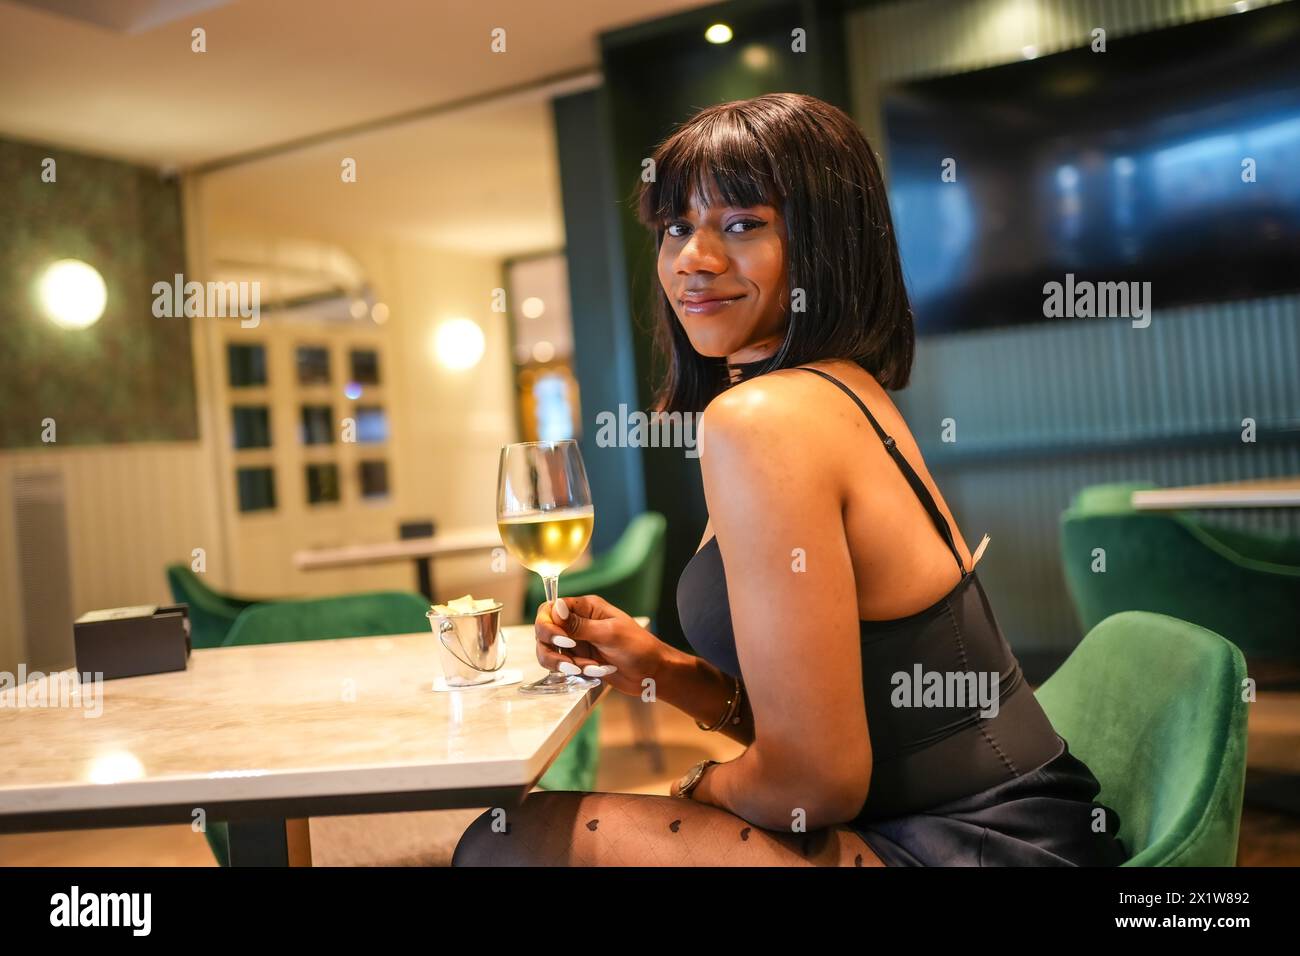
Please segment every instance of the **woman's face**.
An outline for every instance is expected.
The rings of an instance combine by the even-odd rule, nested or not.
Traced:
[[[670,221],[664,232],[658,259],[658,275],[663,288],[694,349],[703,356],[728,358],[732,362],[754,361],[769,356],[779,345],[785,333],[788,279],[786,261],[786,226],[778,208],[766,205],[743,208],[718,205],[705,209],[697,192],[684,216]]]

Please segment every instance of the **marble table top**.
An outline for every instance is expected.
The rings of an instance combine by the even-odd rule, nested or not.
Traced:
[[[34,678],[14,689],[12,677],[0,692],[0,830],[37,829],[190,820],[192,808],[204,807],[215,818],[297,816],[494,805],[523,798],[609,688],[607,684],[582,692],[542,696],[520,696],[519,683],[442,692],[432,689],[440,671],[432,632],[405,635],[195,650],[185,671],[112,680],[75,689],[71,670]],[[522,670],[524,683],[541,677],[532,625],[503,627],[508,646],[506,668]]]

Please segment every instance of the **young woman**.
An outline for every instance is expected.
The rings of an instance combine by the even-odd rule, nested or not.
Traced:
[[[641,187],[638,212],[657,240],[659,337],[671,363],[658,405],[662,411],[703,412],[701,468],[710,518],[699,549],[680,576],[676,597],[685,634],[698,656],[678,651],[596,596],[564,598],[540,609],[536,623],[538,661],[547,666],[602,675],[620,692],[680,708],[707,729],[748,745],[737,760],[697,764],[666,796],[535,791],[494,830],[490,810],[471,824],[458,845],[453,865],[1115,865],[1126,859],[1114,812],[1094,802],[1100,784],[1051,726],[1002,636],[965,541],[888,392],[908,383],[915,333],[881,174],[867,141],[848,115],[818,99],[775,93],[704,109],[654,152],[655,179]]]

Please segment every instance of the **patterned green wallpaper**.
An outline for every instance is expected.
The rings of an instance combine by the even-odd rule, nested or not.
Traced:
[[[179,183],[162,179],[155,170],[59,149],[0,139],[0,449],[42,445],[42,420],[52,417],[58,444],[90,444],[197,439],[194,377],[188,320],[153,317],[151,285],[185,271]],[[107,304],[101,319],[87,329],[71,330],[54,325],[38,307],[35,284],[48,263],[63,258],[83,259],[100,271],[107,287]],[[41,181],[44,159],[54,159],[56,182]]]

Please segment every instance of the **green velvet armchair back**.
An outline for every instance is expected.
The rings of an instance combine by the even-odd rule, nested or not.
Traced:
[[[165,570],[174,601],[189,605],[192,647],[196,649],[220,646],[243,609],[258,603],[266,603],[258,599],[244,598],[220,592],[208,586],[201,577],[184,564],[171,564]]]
[[[1036,695],[1057,731],[1102,784],[1098,800],[1116,811],[1120,819],[1119,838],[1132,855],[1126,866],[1231,866],[1235,864],[1245,775],[1247,708],[1244,691],[1246,664],[1240,649],[1220,636],[1188,622],[1148,612],[1126,612],[1105,619],[1088,634],[1058,671],[1038,689]]]
[[[1132,491],[1158,487],[1146,482],[1094,485],[1081,491],[1062,517],[1063,564],[1067,585],[1085,633],[1106,617],[1122,611],[1137,610],[1165,614],[1200,625],[1232,641],[1250,658],[1300,659],[1300,540],[1208,525],[1182,512],[1135,511],[1130,503]],[[1097,570],[1102,555],[1105,570]]]
[[[259,604],[244,610],[232,628],[221,646],[280,643],[367,636],[424,632],[431,628],[425,613],[431,608],[429,602],[419,595],[405,592],[377,592],[317,599]]]

